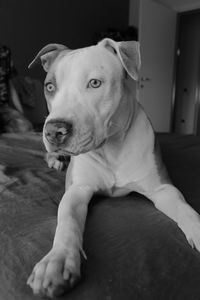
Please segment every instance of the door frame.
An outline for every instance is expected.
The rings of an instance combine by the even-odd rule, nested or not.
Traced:
[[[171,109],[170,129],[170,132],[174,132],[175,131],[175,127],[176,103],[176,97],[177,79],[178,60],[179,37],[180,23],[180,15],[181,14],[177,13],[176,26],[175,40],[174,57],[173,75],[172,90]]]
[[[174,68],[173,89],[172,102],[171,123],[171,132],[175,132],[176,114],[177,106],[176,108],[177,102],[176,98],[177,84],[178,62],[179,61],[178,54],[179,49],[180,31],[180,20],[182,16],[196,13],[200,13],[200,9],[199,8],[197,9],[190,10],[188,11],[178,12],[177,15],[176,36],[175,47]],[[195,110],[194,119],[194,133],[196,136],[198,129],[198,122],[200,125],[200,114],[197,112],[200,112],[200,83],[196,88]],[[200,57],[199,55],[198,66],[198,74],[197,79],[198,77],[198,82],[200,82]]]

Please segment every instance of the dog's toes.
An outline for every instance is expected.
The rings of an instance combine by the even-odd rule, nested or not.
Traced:
[[[32,273],[27,280],[27,284],[33,289],[33,293],[39,295],[46,296],[52,298],[58,296],[62,294],[68,290],[73,287],[80,277],[80,258],[76,255],[70,255],[63,252],[56,253],[50,250],[49,254],[40,261],[34,268]],[[69,264],[65,264],[68,260]],[[71,261],[75,259],[77,261]]]
[[[185,235],[188,242],[192,248],[194,248],[200,252],[200,217],[196,212],[187,216],[180,221],[178,225],[181,228]]]
[[[60,171],[62,171],[64,168],[64,163],[58,160],[55,160],[53,166],[52,167],[57,170]]]
[[[197,232],[195,232],[193,237],[192,238],[193,248],[194,248],[200,252],[200,226],[198,226]]]
[[[33,290],[34,294],[44,294],[43,283],[43,279],[46,269],[46,265],[44,261],[39,262],[41,263],[36,264],[32,272],[27,281],[27,285],[29,285]]]
[[[73,274],[69,269],[68,270],[66,266],[63,273],[63,277],[64,279],[67,283],[68,288],[72,288],[79,280],[80,278],[80,274],[76,273],[73,272]]]
[[[195,246],[194,242],[192,238],[187,238],[187,240],[189,244],[192,248],[195,248]]]
[[[51,153],[47,153],[46,156],[46,161],[48,165],[49,168],[53,168],[59,171],[64,171],[67,167],[69,163],[69,158],[67,157],[62,156],[55,152]]]
[[[29,277],[28,277],[27,281],[27,285],[31,286],[33,282],[34,278],[34,274],[33,271]]]
[[[192,248],[198,250],[200,253],[200,233],[196,234],[190,234],[190,236],[186,236],[188,242]]]

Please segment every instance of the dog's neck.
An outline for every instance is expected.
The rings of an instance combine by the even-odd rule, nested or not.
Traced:
[[[107,142],[111,139],[119,139],[119,141],[124,139],[137,113],[138,108],[137,89],[137,83],[133,82],[133,80],[131,79],[127,79],[124,84],[125,86],[122,92],[122,98],[116,111],[111,118],[109,125],[108,133]]]
[[[94,151],[95,155],[99,156],[102,160],[111,161],[113,155],[113,159],[117,158],[119,152],[121,154],[121,148],[123,145],[130,128],[133,124],[137,116],[139,108],[139,104],[137,98],[137,94],[136,83],[129,82],[127,87],[124,89],[124,93],[117,109],[110,121],[110,127],[108,132],[108,136],[103,145]],[[110,158],[107,157],[107,153],[108,154]]]

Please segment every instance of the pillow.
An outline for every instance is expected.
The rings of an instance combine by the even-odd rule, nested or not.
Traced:
[[[5,132],[10,133],[16,132],[15,133],[21,132],[22,133],[30,131],[33,131],[33,127],[29,120],[26,119],[22,113],[13,108],[6,104],[7,105],[2,105],[0,108],[0,131],[1,133]]]

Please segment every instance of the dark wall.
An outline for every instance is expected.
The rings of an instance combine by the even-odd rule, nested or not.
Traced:
[[[45,45],[52,42],[62,43],[72,48],[84,47],[91,44],[94,33],[112,27],[121,29],[125,29],[128,25],[129,0],[78,0],[59,0],[55,1],[51,0],[0,0],[0,43],[8,45],[11,49],[16,67],[21,75],[28,75],[41,78],[43,77],[41,69],[37,66],[34,70],[28,71],[27,66],[39,50]]]

